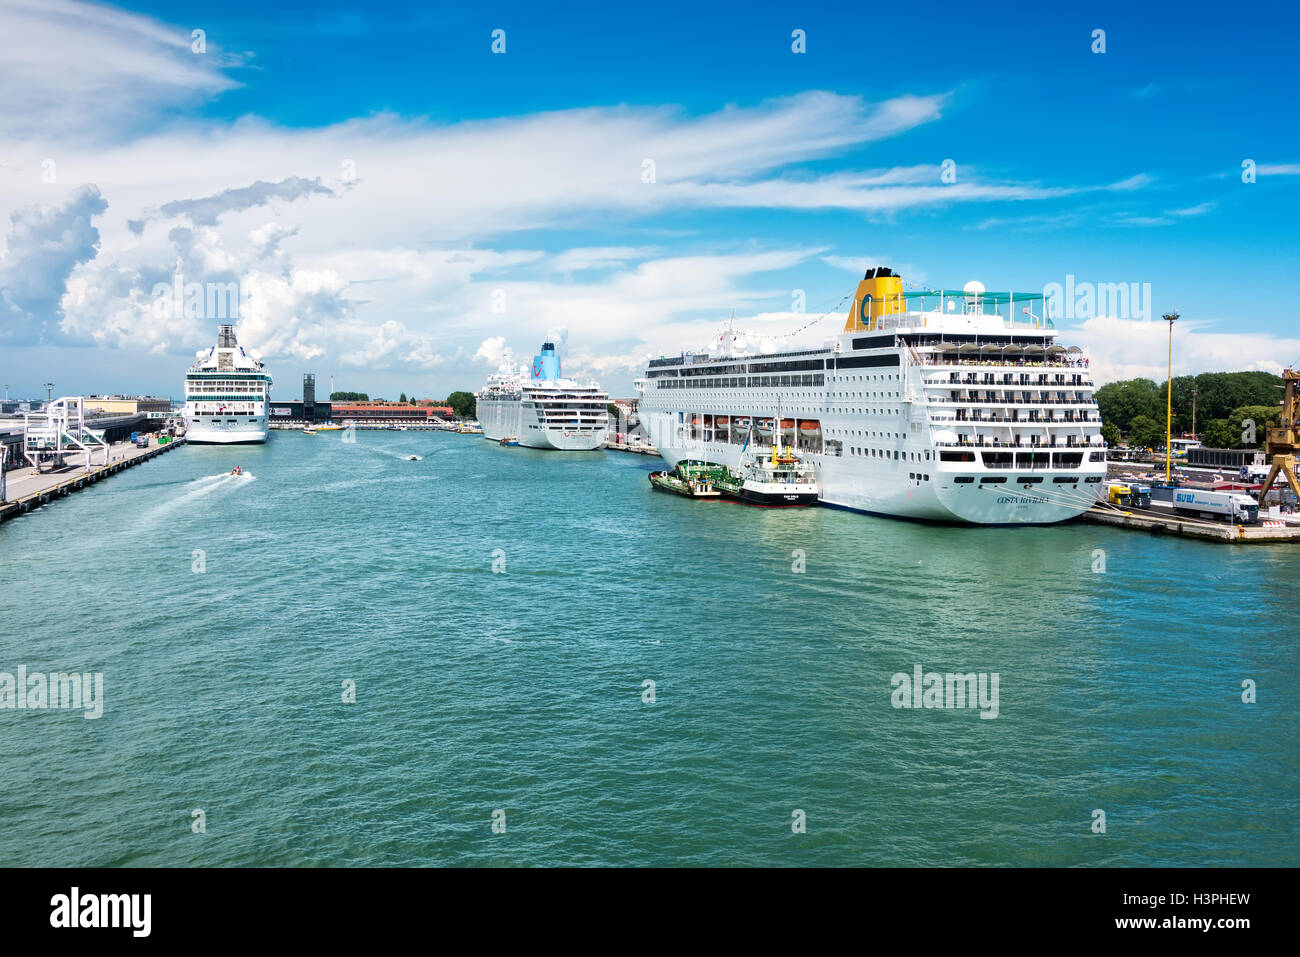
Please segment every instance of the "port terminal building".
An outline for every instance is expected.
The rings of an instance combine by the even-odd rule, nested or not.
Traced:
[[[144,414],[154,416],[168,416],[172,410],[171,398],[152,396],[91,395],[84,398],[83,404],[87,412],[98,412],[113,415],[129,415]]]
[[[1267,464],[1264,450],[1250,449],[1220,449],[1197,446],[1187,449],[1186,463],[1189,467],[1239,470],[1244,467]]]
[[[364,425],[415,424],[426,424],[453,419],[453,408],[429,403],[404,403],[379,401],[363,402],[340,402],[316,401],[314,374],[308,373],[303,378],[303,399],[271,402],[270,421],[272,425],[291,426],[331,423]]]
[[[346,424],[350,422],[358,425],[369,424],[430,424],[442,421],[451,421],[455,415],[452,407],[427,404],[365,402],[334,403],[333,412],[336,422]]]

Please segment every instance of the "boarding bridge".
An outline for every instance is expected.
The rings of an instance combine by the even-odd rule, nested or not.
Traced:
[[[103,430],[91,430],[86,425],[86,413],[83,396],[65,396],[48,403],[42,411],[24,414],[23,455],[38,472],[46,462],[55,468],[63,466],[65,456],[75,451],[86,452],[86,466],[96,464],[94,458],[96,452],[101,453],[101,461],[97,464],[107,464],[109,459],[109,446],[104,440]]]

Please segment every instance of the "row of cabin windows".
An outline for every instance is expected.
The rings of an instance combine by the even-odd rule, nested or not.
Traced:
[[[983,485],[1006,484],[1009,478],[1005,476],[980,476],[979,483]],[[1040,484],[1045,480],[1042,476],[1019,476],[1013,484],[1027,485]],[[1057,476],[1052,479],[1053,484],[1078,484],[1079,476]],[[970,484],[976,481],[974,476],[957,476],[952,480],[958,484]],[[1095,484],[1101,481],[1101,476],[1089,476],[1082,479],[1085,484]]]
[[[696,388],[705,389],[730,388],[815,387],[824,386],[824,374],[815,374],[767,376],[733,377],[716,377],[696,379],[681,379],[665,378],[656,380],[659,388],[676,389]]]

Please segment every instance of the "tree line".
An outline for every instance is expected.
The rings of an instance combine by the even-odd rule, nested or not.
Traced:
[[[1214,373],[1175,377],[1172,381],[1172,435],[1193,432],[1193,392],[1195,396],[1195,426],[1204,445],[1216,448],[1262,448],[1267,427],[1278,424],[1283,383],[1279,376],[1262,371]],[[1153,448],[1163,447],[1165,440],[1166,384],[1142,378],[1112,382],[1098,388],[1095,393],[1105,437],[1109,444]]]

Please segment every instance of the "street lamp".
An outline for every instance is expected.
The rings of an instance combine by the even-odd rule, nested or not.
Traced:
[[[1196,419],[1196,413],[1198,390],[1193,389],[1191,393],[1193,406],[1192,413],[1192,436],[1193,440],[1197,440]]]
[[[1168,369],[1167,392],[1167,419],[1165,455],[1166,461],[1166,485],[1170,485],[1171,473],[1171,437],[1172,415],[1172,335],[1174,323],[1180,318],[1176,311],[1166,314],[1162,317],[1169,325]]]

